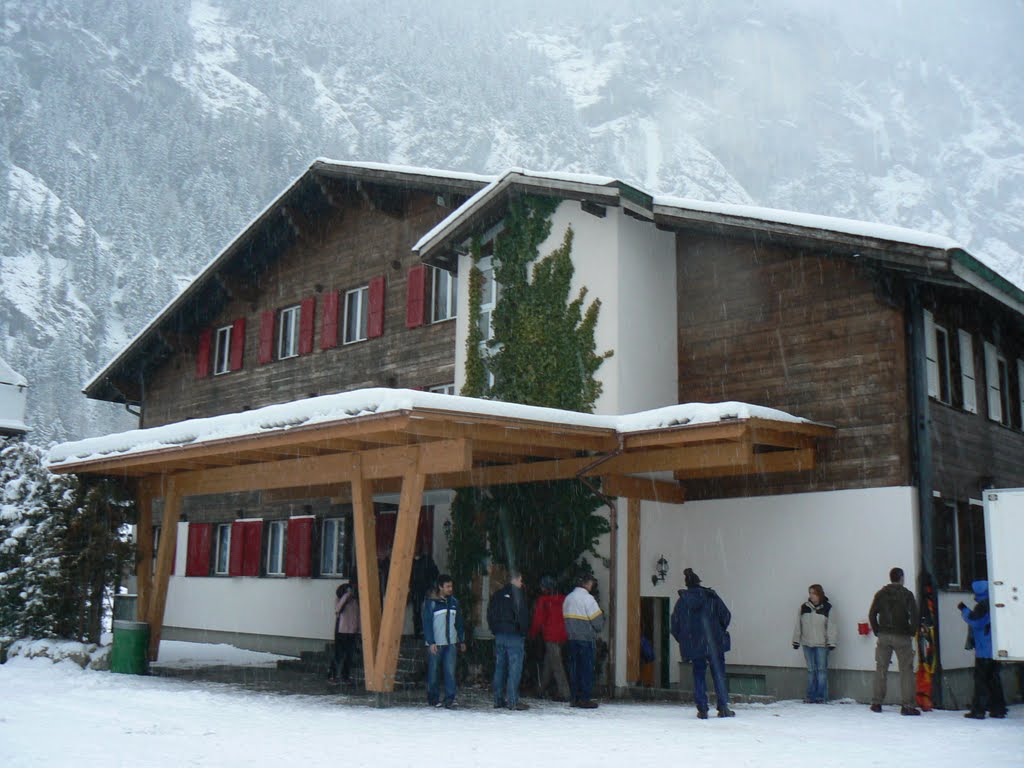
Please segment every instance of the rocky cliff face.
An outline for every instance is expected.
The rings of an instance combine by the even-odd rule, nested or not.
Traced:
[[[519,2],[513,5],[437,0],[425,8],[399,2],[306,0],[0,0],[0,355],[32,382],[29,418],[36,440],[67,439],[133,425],[121,407],[86,402],[79,388],[277,193],[318,155],[494,173],[509,166],[594,172],[621,177],[653,191],[880,221],[950,235],[1019,284],[1024,284],[1024,69],[1018,47],[1024,24],[1020,3],[982,10],[951,1],[859,2],[854,10],[801,0]]]

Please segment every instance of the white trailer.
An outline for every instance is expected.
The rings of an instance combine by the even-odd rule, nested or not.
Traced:
[[[993,658],[1004,661],[1024,661],[1024,488],[986,490],[984,494],[984,512],[987,553],[990,609],[992,625]]]

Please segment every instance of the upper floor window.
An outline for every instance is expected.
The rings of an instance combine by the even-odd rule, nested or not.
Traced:
[[[455,387],[454,383],[449,383],[430,387],[428,391],[431,392],[449,395],[455,395]]]
[[[320,570],[321,576],[345,576],[347,571],[346,552],[346,527],[344,518],[328,518],[323,521]]]
[[[450,272],[433,266],[430,270],[431,276],[431,322],[438,322],[451,319],[456,316],[457,287],[457,278]]]
[[[945,328],[935,323],[930,313],[926,313],[925,327],[926,331],[926,350],[928,387],[929,395],[946,404],[952,404],[951,369],[949,335]]]
[[[364,286],[359,288],[347,291],[345,295],[344,320],[344,344],[367,340],[369,312],[369,286]]]
[[[496,305],[498,297],[498,289],[494,277],[494,271],[491,257],[481,258],[477,265],[482,275],[480,305],[480,330],[482,339],[486,341],[492,338],[493,334],[492,314]]]
[[[266,567],[264,572],[268,575],[284,575],[285,569],[285,549],[286,521],[277,520],[269,522],[267,532]]]
[[[277,352],[278,359],[284,359],[297,356],[299,352],[300,324],[301,310],[300,305],[296,305],[280,310],[279,315]]]
[[[1011,424],[1009,369],[1005,358],[992,343],[984,342],[985,358],[987,401],[989,419],[1007,426]]]
[[[233,326],[230,325],[217,328],[215,336],[214,367],[214,374],[217,375],[229,372],[231,369],[231,343]]]
[[[230,572],[230,562],[231,534],[232,528],[231,524],[217,524],[215,534],[215,543],[214,572],[218,575],[228,575]]]

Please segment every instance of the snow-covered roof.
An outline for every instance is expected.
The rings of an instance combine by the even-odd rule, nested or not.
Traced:
[[[402,389],[371,388],[277,404],[249,411],[186,421],[151,428],[134,430],[55,445],[49,451],[48,462],[50,467],[207,443],[319,425],[333,424],[365,416],[423,409],[489,417],[501,417],[547,425],[603,429],[625,434],[672,427],[708,424],[729,420],[754,418],[799,424],[814,423],[775,409],[738,402],[680,404],[627,415],[595,415],[541,407]]]
[[[0,357],[0,385],[10,385],[18,387],[27,387],[28,383],[25,377],[15,371]]]

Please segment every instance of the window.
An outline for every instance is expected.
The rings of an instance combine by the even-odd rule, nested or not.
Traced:
[[[431,322],[439,322],[451,319],[456,316],[457,287],[457,279],[450,271],[433,267],[430,269],[431,275]]]
[[[323,521],[320,572],[321,576],[345,576],[347,571],[346,552],[346,522],[344,518],[328,518]]]
[[[985,357],[987,402],[989,419],[1008,426],[1011,422],[1011,416],[1009,404],[1009,371],[1005,358],[1001,355],[993,344],[986,341],[984,345]]]
[[[231,370],[231,342],[233,325],[217,328],[215,338],[214,369],[214,375],[226,373]]]
[[[961,400],[963,409],[971,413],[977,413],[977,400],[973,345],[972,335],[966,331],[958,329],[960,377],[961,385]]]
[[[430,387],[428,391],[448,395],[455,395],[455,386],[453,382],[449,384],[439,385]]]
[[[281,520],[268,523],[267,540],[266,566],[265,571],[267,575],[284,575],[286,521]]]
[[[156,570],[157,557],[159,550],[159,546],[161,535],[162,526],[152,526],[152,557],[151,570],[154,574]]]
[[[981,500],[958,501],[938,497],[934,499],[935,527],[936,571],[940,586],[967,588],[974,580],[987,578],[987,560],[983,510]]]
[[[494,272],[491,257],[481,258],[477,265],[482,274],[480,313],[480,329],[482,340],[486,342],[493,337],[492,314],[497,302],[497,286],[494,279]]]
[[[948,332],[944,327],[935,324],[933,315],[925,310],[924,315],[925,343],[928,395],[947,404],[952,404],[950,350]]]
[[[299,354],[300,317],[301,307],[297,305],[280,310],[279,317],[277,353],[278,360],[294,357]]]
[[[219,524],[216,526],[215,551],[215,564],[214,573],[220,575],[228,575],[230,570],[231,530],[232,526],[229,524]]]
[[[369,310],[368,295],[368,285],[354,290],[347,291],[345,297],[344,343],[349,344],[367,339]]]

